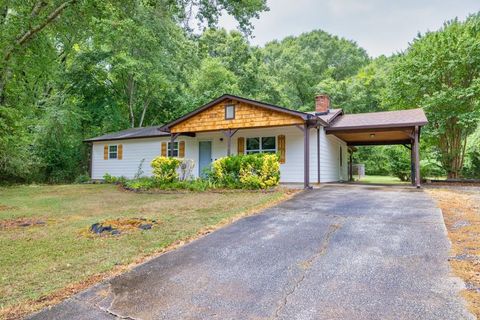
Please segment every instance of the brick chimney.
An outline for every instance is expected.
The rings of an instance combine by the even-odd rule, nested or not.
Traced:
[[[316,104],[316,110],[315,108],[316,113],[328,113],[330,108],[330,99],[328,95],[324,94],[319,94],[321,95],[316,96],[315,100]]]

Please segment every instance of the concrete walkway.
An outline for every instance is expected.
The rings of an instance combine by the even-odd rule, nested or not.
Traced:
[[[258,215],[246,218],[181,248],[152,260],[123,275],[81,293],[53,308],[34,315],[32,319],[197,319],[461,319],[473,319],[458,294],[464,283],[451,276],[447,260],[449,245],[441,214],[427,194],[412,188],[347,185],[328,185],[322,188],[304,192],[296,197]]]

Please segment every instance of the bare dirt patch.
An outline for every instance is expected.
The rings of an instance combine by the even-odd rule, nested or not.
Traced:
[[[462,291],[462,296],[468,301],[470,311],[480,319],[480,191],[476,188],[469,189],[463,188],[459,189],[449,188],[441,188],[436,189],[428,189],[427,192],[435,199],[442,210],[444,219],[452,245],[450,261],[451,266],[455,274],[463,279],[466,285],[466,289]]]
[[[147,230],[151,229],[158,224],[157,220],[144,218],[119,218],[117,219],[108,219],[101,222],[94,223],[88,228],[81,231],[81,234],[88,237],[96,236],[115,235],[119,235],[125,233],[130,233],[136,231]]]
[[[9,211],[17,209],[15,208],[17,207],[11,206],[9,206],[0,204],[0,211]]]
[[[18,218],[14,219],[8,219],[0,220],[0,229],[22,228],[29,227],[38,226],[42,226],[46,224],[46,222],[42,220],[29,218]]]

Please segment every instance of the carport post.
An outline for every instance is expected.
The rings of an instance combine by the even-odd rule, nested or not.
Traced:
[[[310,188],[309,177],[309,171],[310,173],[309,166],[309,138],[309,129],[308,124],[305,124],[303,129],[304,135],[304,186],[305,190]]]
[[[411,184],[414,185],[415,185],[415,157],[414,142],[412,141],[410,149],[411,157],[411,166],[410,164],[411,170]]]
[[[420,178],[420,168],[419,161],[420,163],[419,148],[419,128],[417,125],[415,128],[414,139],[415,143],[414,143],[415,163],[415,179],[416,187],[419,188],[421,183]]]
[[[349,181],[353,181],[353,149],[350,148],[349,151],[349,169],[348,167],[349,175]]]
[[[299,125],[295,125],[298,129],[302,131],[304,135],[304,188],[306,189],[310,189],[309,176],[310,169],[309,168],[309,157],[310,159],[309,152],[309,136],[310,128],[306,122],[303,126]]]
[[[223,132],[227,139],[227,156],[229,157],[231,154],[231,140],[233,136],[238,130],[238,129],[235,130],[229,129],[227,131],[223,131]]]

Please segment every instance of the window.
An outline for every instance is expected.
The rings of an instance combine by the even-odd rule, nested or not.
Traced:
[[[246,153],[248,154],[259,153],[275,153],[276,151],[276,138],[274,137],[257,137],[253,138],[247,138],[246,141]]]
[[[173,149],[173,157],[178,157],[178,142],[174,142]],[[170,157],[172,157],[171,152],[171,142],[168,142],[167,147],[167,155]]]
[[[117,159],[118,155],[118,149],[117,145],[109,145],[109,159]]]
[[[226,105],[225,108],[225,119],[227,120],[234,119],[235,117],[235,106],[233,105]]]

